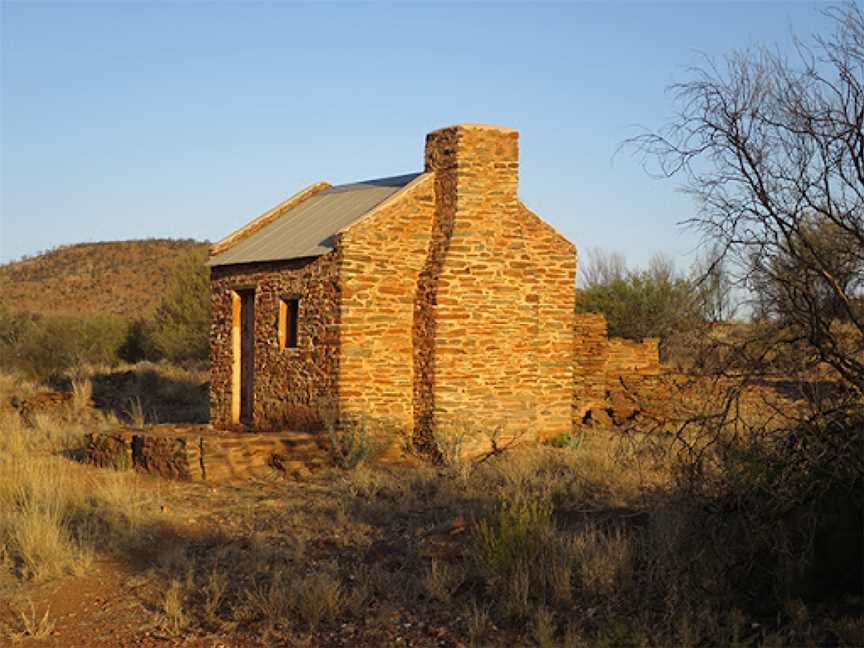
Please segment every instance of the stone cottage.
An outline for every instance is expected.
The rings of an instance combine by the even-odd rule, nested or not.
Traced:
[[[490,125],[463,124],[432,131],[425,140],[424,172],[337,186],[322,181],[307,187],[215,244],[211,251],[211,423],[217,426],[242,425],[249,429],[314,429],[320,426],[322,401],[343,417],[362,415],[390,421],[419,439],[469,421],[538,431],[548,438],[570,430],[585,408],[586,373],[598,364],[580,360],[578,353],[597,354],[597,344],[574,344],[574,332],[582,330],[575,309],[576,251],[574,245],[525,205],[518,197],[518,132]]]

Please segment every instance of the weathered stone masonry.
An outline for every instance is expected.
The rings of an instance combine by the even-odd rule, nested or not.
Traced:
[[[502,426],[554,435],[570,429],[570,407],[572,396],[572,322],[575,293],[575,247],[531,212],[518,199],[518,134],[514,130],[470,125],[437,130],[426,137],[426,171],[435,174],[436,212],[432,243],[419,290],[415,328],[415,368],[420,379],[416,387],[415,418],[419,430],[424,424],[435,429],[459,428],[482,420],[485,426]]]
[[[319,400],[335,395],[340,358],[339,341],[339,254],[329,254],[317,258],[217,267],[211,270],[211,352],[210,421],[223,427],[231,426],[232,362],[232,293],[239,289],[255,287],[255,365],[253,429],[312,429],[320,427],[318,412]],[[279,349],[277,336],[278,303],[280,298],[300,296],[298,348]]]
[[[460,125],[435,131],[427,136],[424,172],[331,237],[332,250],[317,257],[217,266],[211,269],[211,423],[230,426],[236,381],[231,327],[236,325],[236,290],[255,289],[255,372],[252,429],[315,429],[322,424],[317,410],[322,398],[333,401],[344,418],[362,415],[391,422],[423,443],[435,432],[480,425],[530,431],[547,438],[572,429],[587,408],[609,397],[613,373],[653,372],[650,348],[607,340],[604,322],[575,315],[576,248],[518,199],[518,134],[514,130],[492,126]],[[214,253],[224,251],[329,185],[317,183],[214,246]],[[298,349],[281,348],[277,336],[278,300],[286,296],[300,298]]]
[[[349,416],[366,415],[390,421],[410,431],[413,421],[413,397],[415,386],[413,331],[418,279],[428,253],[434,209],[433,180],[430,175],[421,175],[403,190],[393,202],[386,203],[341,233],[337,244],[342,253],[341,280],[342,291],[340,332],[342,343],[338,396],[341,411]]]
[[[596,418],[598,411],[614,417],[626,418],[634,412],[633,396],[635,392],[661,373],[657,337],[636,341],[616,337],[608,338],[606,320],[602,315],[594,313],[577,313],[574,322],[574,353],[573,420],[574,426],[584,422],[590,415]]]

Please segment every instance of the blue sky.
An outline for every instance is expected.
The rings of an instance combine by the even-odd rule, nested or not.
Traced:
[[[455,4],[123,3],[2,3],[0,262],[66,243],[148,237],[219,238],[309,183],[322,179],[337,183],[421,170],[423,138],[431,129],[460,122],[497,123],[521,132],[521,198],[584,250],[593,246],[623,253],[633,265],[644,264],[654,252],[667,251],[683,269],[693,261],[696,238],[676,224],[693,213],[693,203],[670,182],[651,179],[629,152],[615,154],[621,142],[644,127],[658,128],[676,108],[666,86],[687,77],[687,65],[758,43],[788,47],[792,32],[805,36],[829,28],[816,3],[725,3]]]

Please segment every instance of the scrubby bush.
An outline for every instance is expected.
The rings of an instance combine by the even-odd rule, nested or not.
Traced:
[[[148,323],[142,319],[138,319],[130,322],[126,338],[123,344],[118,350],[118,357],[125,362],[134,363],[144,360],[154,360],[159,358],[160,354],[155,348],[149,334],[148,327]]]
[[[515,499],[501,503],[495,511],[479,521],[474,532],[474,554],[482,572],[490,578],[512,575],[513,570],[531,565],[552,535],[552,505],[548,500],[534,499],[520,493]]]
[[[583,272],[584,285],[577,293],[577,309],[581,312],[594,312],[603,314],[607,321],[609,335],[638,340],[648,337],[660,337],[661,356],[668,356],[671,343],[675,337],[692,330],[705,320],[699,293],[694,282],[676,271],[672,262],[664,256],[654,256],[646,270],[629,270],[621,257],[609,257],[598,251],[593,251]]]
[[[337,424],[327,425],[325,429],[329,440],[329,450],[332,461],[338,467],[345,469],[354,469],[372,457],[379,449],[379,445],[370,432],[368,419],[362,418],[343,420]]]
[[[42,379],[63,374],[73,368],[88,364],[112,364],[118,360],[118,351],[125,342],[128,332],[128,323],[121,318],[109,315],[96,315],[79,318],[64,316],[54,316],[2,315],[0,319],[0,346],[2,350],[2,365],[8,369],[16,369],[35,378]]]
[[[351,470],[361,465],[381,449],[379,443],[374,437],[370,429],[372,422],[368,417],[360,416],[356,417],[340,416],[338,405],[335,400],[328,398],[321,398],[318,403],[318,413],[329,442],[328,448],[331,459],[334,465],[340,468]]]
[[[174,361],[206,360],[209,352],[209,278],[208,269],[204,264],[207,258],[207,249],[197,249],[187,253],[179,258],[173,271],[167,292],[156,313],[148,333],[149,341],[158,353]]]

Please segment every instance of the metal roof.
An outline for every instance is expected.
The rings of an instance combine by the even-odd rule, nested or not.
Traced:
[[[321,256],[333,249],[336,234],[345,227],[359,219],[379,204],[416,178],[420,174],[410,174],[329,187],[313,195],[296,206],[285,211],[274,220],[226,250],[210,258],[207,265],[218,266],[266,261],[286,260],[307,257]]]

